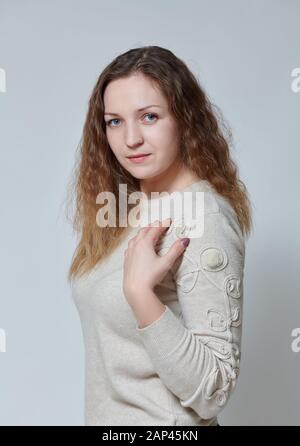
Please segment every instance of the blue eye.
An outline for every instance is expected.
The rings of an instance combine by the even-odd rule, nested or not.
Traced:
[[[157,115],[153,113],[148,113],[144,116],[150,116],[148,115],[153,116],[157,119]],[[151,122],[151,121],[150,120],[150,122]]]
[[[109,120],[106,124],[109,126],[110,126],[111,122],[116,121],[118,121],[118,119],[116,118],[114,119]],[[115,127],[114,125],[113,127]]]
[[[116,127],[116,125],[111,125],[113,121],[119,121],[119,119],[115,118],[113,119],[112,119],[106,122],[106,125],[112,127]],[[152,113],[148,113],[144,115],[144,117],[149,116],[154,116],[156,120],[159,117],[156,114]],[[152,120],[148,121],[149,122],[153,122],[153,118]]]

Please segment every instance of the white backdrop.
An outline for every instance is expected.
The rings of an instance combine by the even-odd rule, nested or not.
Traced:
[[[300,149],[299,125],[300,109],[300,2],[296,0],[228,0],[142,1],[51,0],[0,0],[0,170],[1,236],[0,347],[0,421],[0,425],[83,425],[84,363],[83,341],[78,315],[72,300],[66,275],[75,246],[75,238],[64,214],[63,201],[87,109],[88,98],[100,72],[115,56],[136,46],[157,45],[168,48],[185,61],[201,82],[212,101],[219,106],[234,132],[233,156],[238,163],[241,177],[248,187],[254,208],[254,233],[247,243],[241,371],[235,392],[219,418],[221,425],[300,424],[300,303],[299,299],[300,241],[299,179]]]

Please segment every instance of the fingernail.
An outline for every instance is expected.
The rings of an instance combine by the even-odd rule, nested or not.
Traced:
[[[188,246],[190,242],[190,238],[183,238],[181,239],[180,239],[183,245],[186,247]]]
[[[168,219],[163,220],[163,223],[167,223],[167,224],[169,227],[172,221],[171,218],[166,218]]]

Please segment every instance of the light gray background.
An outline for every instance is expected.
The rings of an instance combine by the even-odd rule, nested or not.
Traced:
[[[300,278],[299,143],[300,92],[293,92],[291,71],[300,66],[300,1],[265,0],[147,1],[38,0],[1,1],[0,6],[0,67],[6,70],[6,93],[0,93],[0,135],[1,155],[0,194],[1,217],[0,262],[1,278],[0,327],[5,329],[7,337],[6,352],[0,354],[0,425],[83,425],[84,359],[83,341],[78,314],[72,301],[66,275],[75,244],[71,228],[64,216],[63,201],[87,109],[88,98],[100,72],[115,56],[133,47],[154,44],[168,48],[185,61],[197,76],[213,102],[219,106],[234,131],[235,147],[232,152],[239,165],[241,177],[248,187],[254,207],[255,232],[247,244],[241,372],[235,392],[219,417],[220,424],[227,425],[300,425],[300,354],[292,351],[292,330],[300,325],[299,282]]]

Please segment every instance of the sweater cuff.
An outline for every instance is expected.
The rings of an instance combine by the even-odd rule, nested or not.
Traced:
[[[146,327],[140,328],[136,324],[136,330],[139,334],[147,350],[151,357],[159,358],[163,358],[169,355],[183,342],[187,335],[188,330],[180,321],[177,317],[167,305],[165,305],[166,309],[164,313],[156,320]]]

